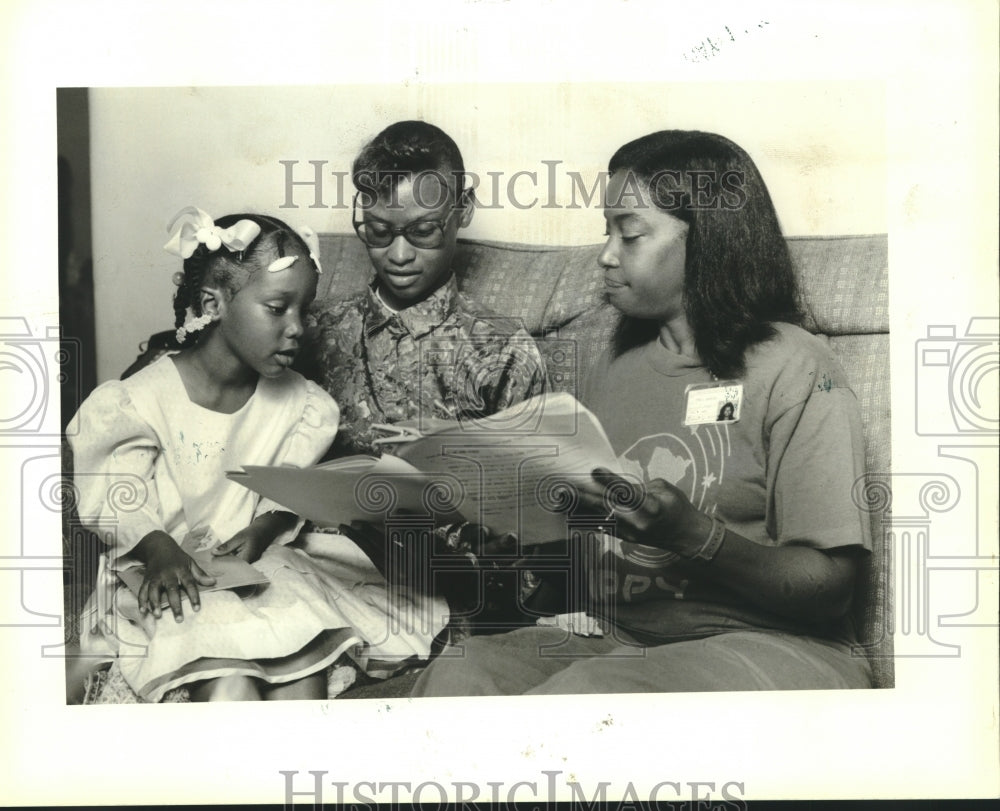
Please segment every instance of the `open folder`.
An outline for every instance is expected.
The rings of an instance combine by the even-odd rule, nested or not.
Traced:
[[[408,513],[432,518],[436,524],[465,520],[489,527],[495,533],[516,533],[523,544],[538,544],[567,537],[567,508],[573,507],[575,485],[590,480],[593,467],[602,466],[619,473],[621,469],[600,422],[570,394],[554,393],[537,396],[490,417],[455,421],[432,419],[401,423],[397,426],[408,441],[398,443],[394,454],[349,457],[306,468],[248,466],[227,476],[318,525],[337,526],[359,520],[379,523]]]

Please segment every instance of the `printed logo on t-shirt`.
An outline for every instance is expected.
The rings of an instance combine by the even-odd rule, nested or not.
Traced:
[[[624,472],[647,482],[656,479],[663,479],[681,489],[698,510],[711,513],[715,506],[714,489],[721,485],[725,477],[726,461],[732,453],[729,425],[724,422],[691,427],[684,435],[661,433],[642,437],[618,456]]]
[[[708,425],[691,426],[687,434],[663,433],[644,436],[619,455],[619,461],[625,474],[647,482],[661,478],[681,489],[698,510],[711,514],[715,511],[718,488],[724,482],[727,462],[733,453],[728,423],[722,422]],[[636,602],[648,599],[683,599],[688,581],[671,568],[678,557],[675,553],[617,540],[606,553],[602,589],[605,595],[615,594],[623,602]]]

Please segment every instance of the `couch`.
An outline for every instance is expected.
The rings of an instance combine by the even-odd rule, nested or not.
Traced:
[[[824,338],[841,361],[860,401],[864,427],[867,472],[873,479],[857,483],[854,496],[860,507],[870,513],[874,551],[863,571],[853,609],[861,641],[857,653],[869,657],[876,687],[893,687],[890,559],[885,524],[883,484],[890,469],[890,436],[887,235],[791,238],[787,240],[799,278],[807,329]],[[458,285],[474,299],[502,315],[518,318],[537,341],[548,362],[555,387],[574,393],[607,344],[615,321],[615,310],[602,300],[603,275],[596,261],[600,246],[554,247],[460,239],[455,261]],[[371,280],[370,265],[363,244],[353,234],[320,234],[322,273],[316,298],[341,298],[363,289]],[[406,696],[415,676],[411,673],[384,682],[356,687],[343,694],[343,698]],[[168,332],[156,335],[131,371],[161,353]]]
[[[615,321],[615,310],[602,300],[603,274],[596,261],[600,246],[554,247],[460,239],[455,261],[458,286],[478,302],[500,314],[518,318],[537,341],[548,362],[555,387],[574,393],[607,344]],[[860,402],[864,426],[867,474],[888,474],[890,467],[889,336],[887,235],[824,237],[792,237],[787,240],[799,280],[808,330],[824,338],[842,363]],[[889,552],[883,528],[882,494],[874,479],[855,487],[855,501],[870,514],[874,551],[863,572],[853,608],[861,640],[859,652],[869,657],[877,687],[893,686]],[[320,234],[322,274],[316,298],[341,298],[363,289],[372,279],[366,251],[354,234]],[[354,693],[369,695],[400,694],[390,684]]]

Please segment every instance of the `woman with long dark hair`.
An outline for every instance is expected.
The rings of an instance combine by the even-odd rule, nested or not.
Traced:
[[[414,693],[428,695],[860,688],[872,685],[865,657],[851,654],[856,638],[849,615],[858,563],[870,550],[867,520],[850,498],[853,484],[863,472],[863,442],[858,404],[828,346],[802,329],[795,278],[771,199],[756,166],[744,150],[724,137],[703,132],[663,131],[627,143],[611,158],[605,200],[607,241],[599,257],[608,300],[622,314],[612,345],[589,379],[582,399],[601,421],[619,458],[622,473],[599,469],[579,488],[582,502],[608,518],[608,530],[589,551],[590,612],[604,636],[568,635],[558,628],[528,628],[500,636],[467,640],[463,657],[441,658],[422,675]],[[733,403],[732,419],[718,421],[724,403]]]

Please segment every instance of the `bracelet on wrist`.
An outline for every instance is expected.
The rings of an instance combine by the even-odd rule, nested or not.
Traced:
[[[707,537],[699,549],[687,557],[692,560],[699,560],[707,562],[713,560],[721,547],[725,537],[726,528],[724,522],[719,518],[712,516],[712,527]]]

